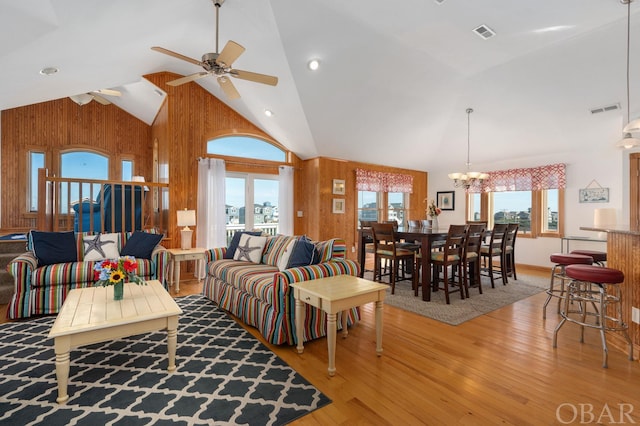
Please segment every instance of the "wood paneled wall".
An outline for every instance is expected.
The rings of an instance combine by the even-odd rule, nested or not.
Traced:
[[[146,180],[170,184],[169,197],[169,235],[179,236],[175,211],[186,208],[197,209],[197,159],[206,155],[206,142],[214,137],[233,134],[255,136],[279,144],[274,139],[196,84],[187,84],[176,87],[169,86],[165,83],[180,76],[171,73],[163,72],[144,77],[167,92],[168,96],[151,127],[113,105],[105,106],[93,102],[80,107],[67,98],[4,111],[1,116],[2,140],[2,231],[25,230],[35,227],[35,215],[26,213],[27,201],[25,197],[28,181],[26,173],[27,151],[34,147],[47,153],[47,167],[56,171],[58,151],[68,148],[84,147],[108,154],[116,161],[112,162],[112,178],[120,176],[120,157],[134,158],[136,166],[135,174],[145,175]],[[424,216],[424,199],[427,193],[427,174],[422,172],[326,158],[302,160],[291,153],[291,162],[295,169],[294,180],[294,210],[304,212],[302,217],[293,216],[295,234],[307,234],[312,238],[322,240],[334,237],[344,238],[348,245],[348,256],[356,260],[356,254],[351,251],[357,236],[357,192],[355,188],[355,168],[362,168],[385,172],[410,174],[414,176],[414,191],[411,196],[409,218],[420,218]],[[231,171],[278,174],[277,168],[228,162],[227,169]],[[332,179],[344,179],[346,183],[346,195],[338,197],[332,194]],[[345,202],[345,214],[332,214],[332,198],[343,198]],[[180,242],[178,237],[165,242],[167,247],[178,247]]]
[[[23,231],[36,227],[36,214],[28,212],[29,204],[26,196],[29,183],[28,168],[28,152],[33,149],[44,152],[46,157],[46,167],[58,174],[60,153],[69,149],[89,149],[110,156],[110,178],[120,180],[121,172],[121,160],[125,158],[135,160],[136,173],[150,178],[152,149],[149,143],[151,131],[150,126],[113,105],[105,106],[93,101],[81,107],[67,98],[1,111],[0,115],[1,137],[1,174],[2,182],[0,227],[6,232]]]
[[[208,140],[224,135],[247,135],[256,136],[278,144],[274,139],[198,85],[194,84],[186,84],[175,87],[169,86],[165,83],[181,76],[172,73],[162,72],[144,77],[167,92],[168,97],[153,126],[152,136],[158,143],[158,155],[161,183],[167,179],[170,184],[170,196],[169,228],[173,227],[171,235],[179,236],[175,212],[183,208],[197,210],[197,158],[206,156],[206,144]],[[226,165],[228,171],[248,171],[247,166],[230,163]],[[252,172],[267,173],[277,173],[277,169],[270,170],[257,166]],[[179,239],[169,244],[176,247],[180,245]],[[195,245],[195,234],[193,244]]]
[[[413,176],[413,192],[410,196],[408,218],[413,219],[425,218],[425,207],[424,200],[427,195],[428,174],[424,172],[370,164],[326,158],[315,158],[301,162],[301,184],[296,186],[296,199],[300,201],[295,204],[295,210],[303,210],[303,218],[296,218],[296,234],[308,234],[313,239],[323,240],[336,237],[344,238],[347,243],[348,258],[356,260],[358,255],[353,251],[356,246],[358,224],[357,217],[357,195],[355,173],[357,168],[383,172],[406,174]],[[332,194],[333,179],[345,179],[346,190],[344,195],[336,195]],[[345,214],[333,213],[333,198],[345,199]]]

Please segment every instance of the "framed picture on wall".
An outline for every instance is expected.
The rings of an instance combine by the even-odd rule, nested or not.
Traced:
[[[444,192],[437,192],[437,206],[442,210],[451,210],[451,211],[455,210],[455,191],[448,191]]]
[[[332,193],[335,195],[345,195],[345,180],[337,179],[333,179],[333,189]]]
[[[332,212],[335,214],[344,214],[345,212],[345,200],[343,199],[333,199],[333,205]]]

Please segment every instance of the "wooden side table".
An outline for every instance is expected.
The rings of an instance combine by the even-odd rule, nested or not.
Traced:
[[[335,376],[335,351],[337,324],[337,313],[371,302],[376,302],[376,350],[378,357],[382,355],[383,302],[386,294],[387,285],[374,282],[350,275],[340,275],[331,277],[317,279],[290,284],[294,289],[297,348],[298,353],[303,353],[303,328],[305,317],[305,304],[311,305],[326,312],[328,317],[327,322],[327,339],[329,363],[328,370],[329,376]],[[347,315],[345,311],[342,316],[342,334],[345,339],[348,333],[347,326]]]
[[[180,262],[182,261],[193,260],[206,262],[206,249],[202,248],[193,248],[184,250],[177,248],[171,248],[166,250],[170,253],[171,259],[171,267],[173,271],[173,277],[172,284],[177,294],[179,292],[180,270]],[[170,273],[170,279],[172,274]]]

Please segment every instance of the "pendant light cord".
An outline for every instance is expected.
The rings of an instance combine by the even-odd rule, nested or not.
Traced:
[[[630,17],[631,13],[630,9],[632,0],[626,0],[628,10],[627,11],[627,36],[626,59],[626,85],[627,107],[627,119],[626,123],[628,124],[630,120]]]
[[[467,168],[468,172],[471,164],[470,161],[470,115],[473,111],[473,109],[471,108],[466,109],[468,121],[467,126],[467,160],[466,164]]]

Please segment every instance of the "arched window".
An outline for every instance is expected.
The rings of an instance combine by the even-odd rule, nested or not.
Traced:
[[[98,179],[109,180],[109,157],[95,152],[78,150],[63,152],[60,157],[60,176],[67,178]],[[82,198],[90,198],[91,189],[89,184],[82,184],[82,196],[80,196],[80,190],[78,185],[71,186],[68,199],[66,193],[67,189],[65,185],[62,188],[62,200],[68,200],[71,202],[78,201]],[[100,184],[93,184],[93,198],[100,190]],[[66,205],[62,205],[62,212],[66,214],[67,210]]]
[[[208,141],[207,146],[207,153],[221,155],[255,159],[282,162],[286,161],[286,152],[272,144],[261,139],[249,136],[224,136]]]

